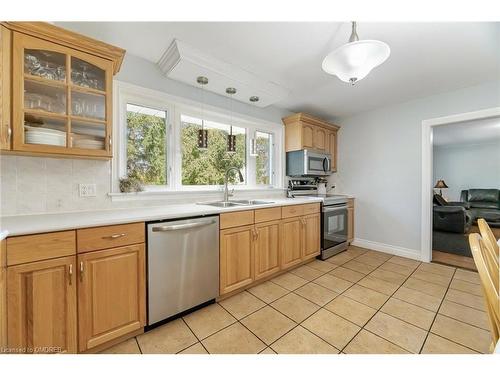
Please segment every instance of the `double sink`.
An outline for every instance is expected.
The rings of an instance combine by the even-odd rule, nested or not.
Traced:
[[[197,203],[200,205],[207,205],[217,207],[223,207],[221,208],[240,206],[249,206],[262,205],[275,203],[271,201],[255,200],[232,200],[230,201],[224,201],[206,202]]]

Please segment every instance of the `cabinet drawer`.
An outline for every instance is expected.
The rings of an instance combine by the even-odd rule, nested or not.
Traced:
[[[253,224],[254,222],[254,210],[249,210],[247,211],[243,211],[220,214],[220,229],[232,228],[235,227]]]
[[[305,205],[292,205],[290,206],[283,206],[282,209],[282,218],[287,218],[292,217],[299,216],[303,215],[304,212],[303,207]]]
[[[65,231],[63,232],[56,232],[33,235],[20,236],[16,237],[11,237],[7,239],[7,266],[61,257],[72,255],[76,254],[76,244],[75,231]]]
[[[77,245],[78,253],[82,253],[97,250],[140,243],[145,242],[145,224],[142,222],[138,223],[126,224],[82,229],[77,229]]]
[[[268,208],[255,210],[255,223],[258,223],[270,221],[277,220],[281,219],[281,207],[274,207],[272,208]]]
[[[309,204],[306,204],[302,205],[303,209],[303,214],[306,215],[312,214],[320,212],[320,204],[318,203],[313,203]]]

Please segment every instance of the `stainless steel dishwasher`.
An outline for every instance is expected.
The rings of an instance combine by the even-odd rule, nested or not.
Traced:
[[[148,325],[152,325],[187,310],[214,299],[219,296],[219,216],[207,216],[197,218],[149,223],[147,227],[148,231]]]

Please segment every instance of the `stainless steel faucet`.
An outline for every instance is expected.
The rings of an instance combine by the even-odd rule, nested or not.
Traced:
[[[244,181],[243,176],[239,168],[235,167],[230,167],[226,170],[225,174],[224,189],[224,202],[228,202],[230,194],[228,188],[228,180],[229,172],[231,172],[233,170],[237,171],[239,175],[240,182],[242,182]]]

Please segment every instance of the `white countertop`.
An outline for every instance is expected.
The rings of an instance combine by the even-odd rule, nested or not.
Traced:
[[[57,231],[89,227],[128,223],[143,221],[150,221],[216,214],[227,212],[248,210],[306,203],[321,202],[321,198],[307,197],[271,199],[271,204],[239,206],[224,208],[192,203],[134,208],[126,208],[76,212],[29,215],[6,216],[1,218],[1,233],[6,232],[5,236],[12,236]]]

